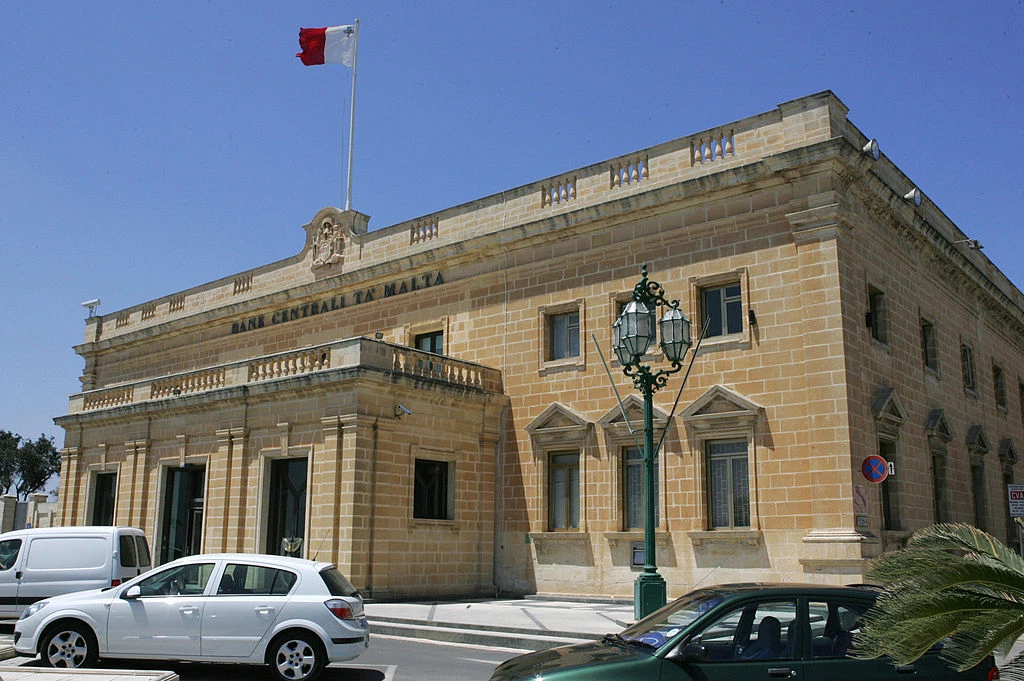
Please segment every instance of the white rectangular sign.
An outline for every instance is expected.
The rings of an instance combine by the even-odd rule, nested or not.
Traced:
[[[1024,517],[1024,485],[1007,485],[1009,509],[1011,517]]]

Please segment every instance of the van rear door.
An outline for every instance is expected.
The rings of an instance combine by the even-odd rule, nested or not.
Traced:
[[[121,531],[118,538],[118,558],[114,566],[114,573],[111,578],[113,585],[117,585],[147,571],[152,567],[150,553],[147,540],[143,533]]]

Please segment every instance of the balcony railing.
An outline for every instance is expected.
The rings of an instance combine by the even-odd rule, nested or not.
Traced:
[[[336,342],[210,367],[195,371],[164,376],[80,393],[71,397],[69,413],[74,413],[163,400],[222,389],[291,378],[299,375],[360,366],[395,375],[496,392],[502,391],[500,370],[480,365],[367,338],[354,338]]]

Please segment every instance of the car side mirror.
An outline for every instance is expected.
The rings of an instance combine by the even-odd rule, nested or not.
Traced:
[[[681,654],[682,660],[688,662],[699,662],[708,660],[708,651],[699,638],[686,644],[683,648]]]
[[[677,647],[674,651],[670,652],[666,659],[691,663],[707,661],[709,658],[707,648],[703,644],[699,637],[687,643],[681,647]]]
[[[141,588],[137,585],[133,585],[124,592],[121,597],[126,600],[133,600],[139,598],[141,595]]]

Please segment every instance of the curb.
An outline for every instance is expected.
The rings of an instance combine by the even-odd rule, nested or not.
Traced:
[[[120,679],[135,679],[153,681],[178,681],[180,677],[177,673],[168,671],[89,669],[75,669],[72,676],[66,669],[56,669],[13,666],[0,666],[0,677],[5,681],[65,681],[70,678],[87,678],[102,679],[106,681],[116,681]]]
[[[433,623],[427,624],[417,620],[402,620],[398,618],[374,618],[370,620],[371,634],[449,642],[509,648],[521,650],[542,650],[600,639],[600,637],[577,633],[555,632],[539,634],[534,630],[489,627],[485,628],[473,628],[445,623]]]

